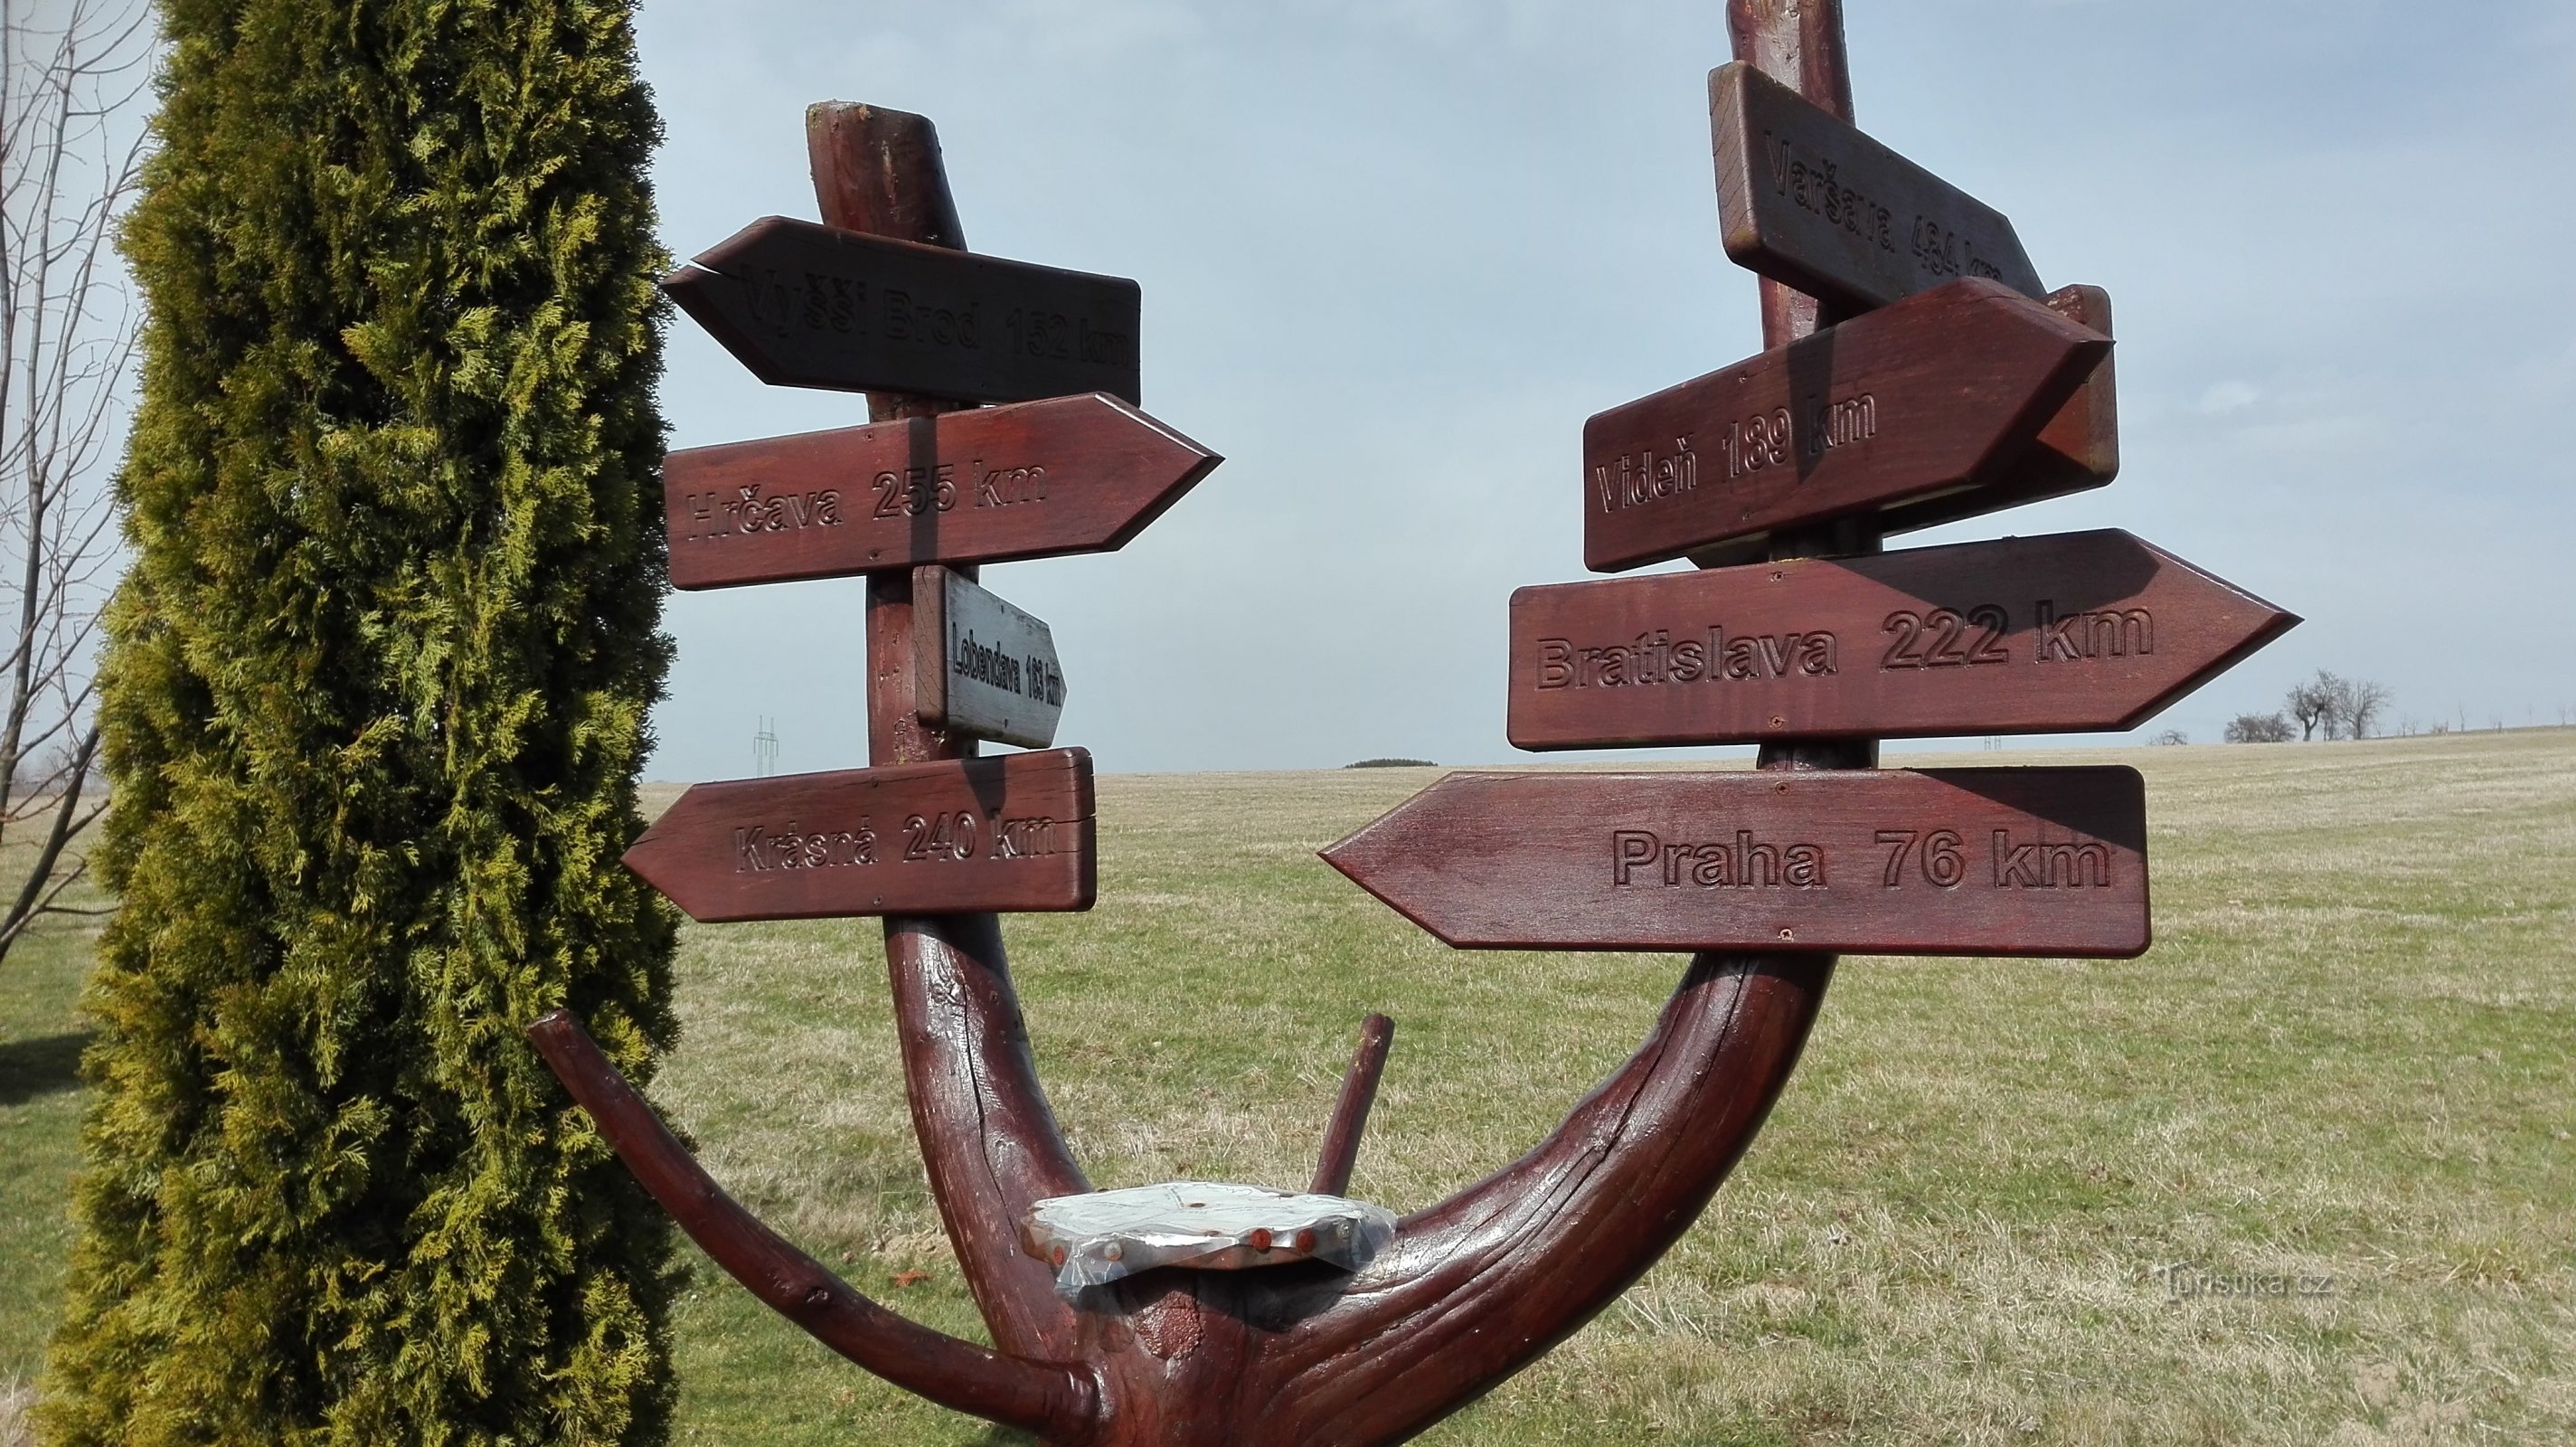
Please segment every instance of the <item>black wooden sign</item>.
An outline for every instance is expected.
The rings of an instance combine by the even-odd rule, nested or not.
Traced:
[[[775,385],[902,392],[970,402],[1006,402],[1100,391],[1138,403],[1141,290],[1135,282],[883,238],[780,217],[756,222],[664,279],[663,290],[763,381]]]
[[[1710,73],[1710,102],[1724,247],[1729,257],[1750,270],[1857,310],[1884,304],[1962,277],[1984,277],[2036,298],[2046,292],[2007,217],[1750,67],[1734,62]]]

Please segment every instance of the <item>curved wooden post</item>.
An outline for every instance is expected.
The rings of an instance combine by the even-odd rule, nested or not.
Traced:
[[[1038,1364],[1000,1355],[918,1325],[878,1305],[753,1217],[710,1179],[576,1021],[559,1009],[539,1019],[527,1032],[549,1065],[645,1188],[720,1266],[776,1311],[852,1361],[906,1390],[961,1411],[1065,1440],[1086,1432],[1096,1415],[1096,1394],[1088,1376],[1062,1366]]]
[[[970,1289],[1002,1351],[1042,1359],[1069,1360],[1080,1342],[1075,1314],[1053,1289],[1053,1272],[1018,1245],[1018,1220],[1032,1201],[1091,1189],[1066,1147],[1038,1080],[996,915],[889,918],[884,922],[888,967],[910,1106],[935,1199]],[[824,221],[837,228],[965,249],[933,124],[922,116],[862,105],[827,102],[807,110],[807,140],[814,185]],[[922,725],[915,709],[913,575],[909,568],[869,575],[867,600],[870,761],[880,766],[973,756],[974,740]],[[873,421],[932,416],[959,406],[935,399],[883,393],[869,396]]]
[[[1630,1061],[1580,1104],[1543,1144],[1493,1177],[1401,1222],[1394,1247],[1312,1315],[1290,1322],[1261,1365],[1263,1395],[1274,1404],[1257,1440],[1276,1443],[1399,1442],[1466,1404],[1585,1324],[1636,1280],[1689,1229],[1761,1125],[1794,1067],[1831,975],[1831,956],[1702,954],[1695,957],[1654,1030]]]
[[[1087,1295],[1077,1311],[1062,1309],[1014,1238],[1018,1213],[1037,1196],[1083,1188],[1038,1089],[992,916],[888,922],[887,938],[915,1122],[945,1218],[998,1342],[1055,1356],[1069,1344],[1099,1375],[1102,1443],[1381,1443],[1410,1437],[1478,1395],[1598,1314],[1687,1230],[1757,1131],[1795,1064],[1832,973],[1831,956],[1703,954],[1694,959],[1653,1034],[1624,1068],[1584,1101],[1542,1146],[1492,1178],[1402,1223],[1391,1251],[1359,1275],[1293,1269],[1238,1273],[1153,1272]],[[1738,55],[1848,112],[1838,6],[1827,0],[1733,0],[1729,12]],[[904,208],[832,211],[836,197],[901,198],[903,183],[841,184],[826,175],[936,164],[936,147],[894,142],[853,126],[830,148],[816,124],[817,185],[833,224],[868,230]],[[903,736],[911,689],[872,666],[872,731],[882,763],[918,759]],[[1867,767],[1876,761],[1871,742],[1769,745],[1763,768]],[[1765,283],[1766,344],[1778,345],[1816,326],[1813,300]],[[1827,537],[1785,539],[1778,551],[1874,551],[1876,538],[1846,527]],[[871,593],[872,657],[909,662],[910,647],[884,647],[879,618],[890,609]]]
[[[1391,1247],[1357,1274],[1314,1264],[1232,1272],[1152,1271],[1064,1300],[1049,1268],[1021,1248],[1019,1221],[1037,1198],[1088,1191],[1040,1088],[994,914],[886,919],[886,948],[910,1106],[931,1184],[964,1274],[1000,1350],[994,1354],[905,1322],[851,1290],[724,1197],[570,1020],[553,1016],[530,1032],[630,1167],[719,1261],[773,1306],[869,1369],[921,1395],[1072,1447],[1373,1447],[1411,1437],[1489,1389],[1603,1310],[1688,1230],[1759,1129],[1797,1062],[1833,971],[1832,955],[1704,952],[1695,956],[1645,1044],[1535,1149],[1490,1178],[1400,1222]],[[822,105],[808,111],[809,149],[825,220],[836,227],[961,248],[964,242],[928,121],[863,105]],[[911,572],[868,578],[870,759],[880,765],[970,756],[974,741],[922,727],[914,711]],[[1729,0],[1735,54],[1847,117],[1850,102],[1836,0]],[[1318,1170],[1318,1185],[1344,1183],[1385,1043],[1375,1029],[1363,1038]],[[1764,769],[1872,767],[1876,743],[1846,740],[1767,744]],[[1779,346],[1817,325],[1814,300],[1763,282],[1766,345]],[[1848,525],[1774,543],[1774,556],[1877,550],[1876,533]],[[929,416],[951,405],[921,397],[871,396],[876,421]]]

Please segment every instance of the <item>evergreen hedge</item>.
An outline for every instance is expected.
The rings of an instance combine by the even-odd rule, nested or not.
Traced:
[[[646,1442],[668,1435],[668,1231],[518,1034],[541,1011],[568,1004],[639,1078],[670,1041],[671,914],[616,862],[640,825],[633,784],[662,678],[658,254],[646,167],[659,127],[637,73],[628,0],[162,0],[168,53],[155,159],[124,239],[148,302],[143,387],[121,483],[134,566],[112,605],[102,710],[115,804],[100,853],[123,908],[106,931],[89,1006],[100,1022],[67,1317],[53,1345],[41,1421],[50,1441],[71,1445]]]

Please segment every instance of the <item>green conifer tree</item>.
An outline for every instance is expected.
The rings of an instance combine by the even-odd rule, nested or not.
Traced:
[[[53,1346],[41,1422],[61,1447],[641,1443],[667,1436],[667,1230],[518,1034],[545,1009],[568,1004],[630,1072],[668,1046],[672,916],[617,864],[640,825],[633,789],[668,652],[657,630],[661,586],[658,255],[646,166],[659,127],[636,69],[629,0],[162,0],[168,54],[156,156],[124,240],[148,302],[143,387],[121,482],[134,567],[112,606],[102,714],[115,801],[101,863],[123,906],[104,938],[90,1005],[100,1023],[67,1316]]]

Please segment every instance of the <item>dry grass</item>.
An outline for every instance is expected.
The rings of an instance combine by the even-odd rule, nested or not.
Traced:
[[[2564,1137],[2576,1123],[2576,733],[2552,731],[2310,747],[2121,750],[2149,776],[2159,945],[2135,963],[1847,960],[1807,1058],[1765,1133],[1702,1223],[1617,1309],[1428,1441],[1464,1443],[2408,1443],[2576,1441],[2576,1157]],[[1525,1150],[1638,1040],[1678,973],[1673,957],[1450,953],[1338,879],[1311,852],[1430,781],[1428,770],[1104,779],[1102,903],[1090,916],[1015,920],[1014,955],[1045,1077],[1075,1149],[1103,1186],[1193,1174],[1286,1185],[1303,1179],[1359,1016],[1384,1007],[1400,1030],[1354,1192],[1403,1209],[1426,1204]],[[910,1143],[873,924],[697,929],[681,973],[690,1035],[659,1089],[718,1172],[865,1286],[949,1331],[976,1331]],[[976,1424],[913,1405],[772,1321],[720,1276],[703,1270],[684,1319],[688,1441],[732,1443],[999,1441]],[[2166,1281],[2193,1272],[2326,1277],[2322,1295],[2178,1298]]]
[[[33,1403],[33,1391],[19,1382],[0,1380],[0,1447],[33,1447],[34,1439],[29,1413]]]
[[[1700,1225],[1618,1308],[1426,1441],[1442,1443],[2561,1443],[2576,1433],[2576,841],[2576,732],[2558,730],[2343,745],[2121,750],[2149,776],[2159,944],[2134,963],[1847,960],[1801,1069],[1762,1137]],[[1679,972],[1674,957],[1448,952],[1338,878],[1311,852],[1430,781],[1429,770],[1102,779],[1102,902],[1090,915],[1015,919],[1010,937],[1043,1071],[1074,1147],[1102,1186],[1189,1175],[1301,1183],[1360,1016],[1383,1007],[1400,1031],[1353,1191],[1402,1209],[1426,1204],[1522,1152],[1636,1043]],[[718,1174],[782,1228],[901,1310],[955,1333],[980,1334],[923,1184],[896,1068],[876,926],[862,922],[692,928],[680,967],[687,1037],[654,1090]],[[678,1316],[684,1441],[739,1446],[1016,1441],[898,1395],[813,1345],[704,1264]],[[0,1302],[38,1300],[59,1238],[36,1226],[72,1097],[44,1096],[45,1122],[1,1101]],[[2316,1295],[2177,1297],[2165,1283],[2172,1269],[2326,1278]],[[68,1030],[67,993],[14,986],[0,969],[1,1040]],[[0,1381],[29,1374],[42,1329],[0,1306]]]

